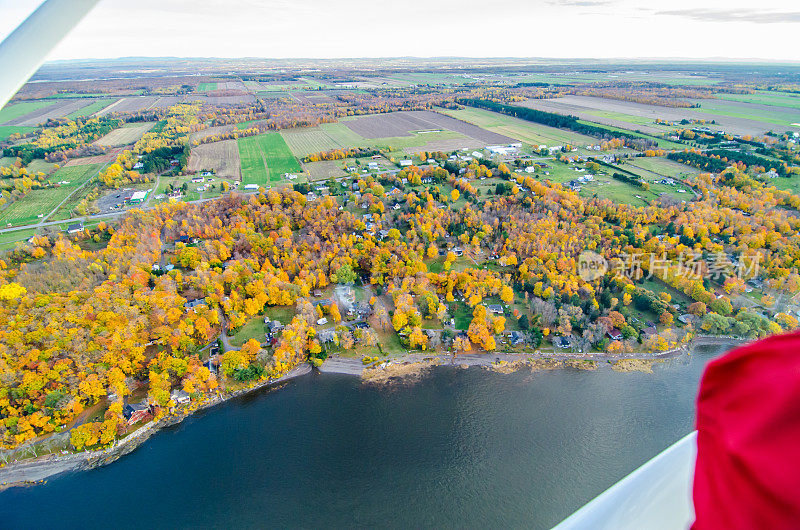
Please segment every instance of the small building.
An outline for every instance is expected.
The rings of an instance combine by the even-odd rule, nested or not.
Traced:
[[[128,404],[123,408],[123,415],[126,420],[128,425],[132,425],[146,418],[150,413],[150,407],[147,403],[143,402],[142,403]]]
[[[80,222],[73,223],[69,225],[68,226],[66,230],[68,234],[72,234],[80,232],[84,230],[84,226],[82,221],[78,221]]]
[[[412,165],[412,160],[404,159],[406,160],[400,160],[399,162],[399,166],[402,167],[408,167]]]
[[[610,338],[615,341],[622,340],[623,337],[621,331],[618,329],[614,328],[610,330],[607,333],[609,337]]]
[[[312,291],[312,295],[317,298],[321,297],[323,296],[323,292],[319,289],[315,289]]]
[[[188,393],[180,389],[176,389],[171,392],[170,398],[178,405],[186,404],[191,401],[191,397]]]
[[[327,330],[322,330],[318,332],[317,337],[321,343],[325,343],[334,342],[336,339],[336,334],[334,329],[325,329]]]
[[[510,334],[509,340],[510,344],[514,345],[518,345],[524,342],[524,336],[521,332],[517,331],[512,331]]]
[[[328,322],[327,318],[323,317],[317,320],[317,325],[324,325],[328,323]]]
[[[143,203],[146,198],[149,191],[135,191],[129,200],[129,204],[138,204]]]
[[[255,191],[259,189],[259,186],[256,184],[247,184],[242,188],[245,190],[251,191]]]
[[[695,318],[695,316],[691,314],[682,314],[678,316],[678,320],[682,323],[687,325],[693,323]]]
[[[192,183],[203,183],[205,179],[201,176],[197,176],[199,177],[193,177],[191,180]]]
[[[554,346],[561,349],[565,349],[570,347],[571,343],[569,338],[565,336],[558,336],[554,338]]]

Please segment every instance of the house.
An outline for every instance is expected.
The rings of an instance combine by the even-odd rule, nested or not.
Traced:
[[[657,329],[655,325],[651,324],[647,325],[649,326],[643,328],[641,331],[645,339],[653,336],[657,334]]]
[[[203,183],[205,179],[204,178],[200,176],[201,177],[193,177],[191,180],[192,183]]]
[[[622,340],[623,337],[621,331],[618,329],[614,328],[610,330],[607,333],[609,337],[610,338],[615,341]]]
[[[525,172],[528,173],[535,173],[536,168],[534,167],[536,166],[528,166],[525,168]]]
[[[259,189],[259,186],[256,184],[246,184],[243,189],[246,190],[251,191],[255,191]]]
[[[453,250],[454,254],[457,256],[462,256],[463,254],[463,249],[462,249],[459,247],[455,247]]]
[[[682,323],[687,325],[690,324],[694,321],[695,317],[694,315],[690,314],[682,314],[678,316],[678,320]]]
[[[321,297],[323,294],[323,292],[319,289],[314,289],[312,293],[313,296],[317,298]]]
[[[82,221],[78,221],[80,222],[69,224],[66,230],[68,234],[72,234],[83,231],[84,227]]]
[[[400,160],[399,163],[400,167],[408,167],[412,165],[412,160],[411,160],[405,159],[407,160]]]
[[[334,329],[328,329],[324,330],[320,330],[317,335],[317,337],[321,343],[325,343],[334,342],[336,339],[336,334]]]
[[[509,340],[510,344],[514,345],[518,345],[524,342],[524,336],[521,332],[517,331],[512,331],[510,334]]]
[[[132,166],[134,170],[141,169],[143,168],[143,163],[139,162],[138,162]]]
[[[569,348],[571,344],[569,338],[565,336],[558,336],[554,338],[554,345],[558,348],[564,349]]]
[[[327,324],[328,321],[327,318],[323,317],[317,320],[317,325],[323,325]]]
[[[147,403],[143,402],[142,403],[128,404],[123,408],[123,415],[126,420],[128,425],[132,425],[146,418],[150,413],[150,407]]]
[[[284,325],[280,322],[276,320],[271,320],[267,325],[267,326],[271,333],[276,333],[283,329]]]
[[[190,402],[191,398],[189,394],[181,389],[176,389],[172,391],[170,396],[172,401],[173,401],[178,405],[186,404]]]
[[[202,305],[203,306],[207,306],[207,304],[204,298],[196,299],[196,300],[189,301],[184,304],[184,307],[188,310],[194,310],[198,307]]]
[[[490,304],[486,306],[489,311],[494,314],[503,315],[504,311],[502,306],[498,304]]]

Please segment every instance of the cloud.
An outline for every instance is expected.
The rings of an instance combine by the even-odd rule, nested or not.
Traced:
[[[759,24],[792,23],[796,23],[800,22],[800,11],[786,12],[766,12],[753,9],[731,9],[725,10],[699,8],[695,9],[690,9],[659,11],[654,14],[659,15],[676,16],[704,22],[747,22]]]

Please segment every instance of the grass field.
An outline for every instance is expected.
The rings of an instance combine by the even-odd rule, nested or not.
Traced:
[[[66,181],[70,182],[57,187],[32,190],[25,196],[9,205],[0,212],[0,226],[31,224],[37,221],[40,214],[46,216],[63,200],[73,191],[95,175],[101,166],[97,164],[61,168],[50,178],[50,182]]]
[[[27,240],[35,234],[36,229],[32,228],[28,229],[24,229],[8,232],[0,233],[0,250],[5,250],[10,248],[14,248],[17,242]]]
[[[686,146],[678,143],[633,131],[628,129],[611,126],[610,125],[597,123],[586,120],[577,120],[580,123],[596,126],[600,126],[613,131],[623,132],[629,134],[655,141],[660,149],[681,150],[686,149]]]
[[[717,97],[725,100],[782,107],[786,107],[800,110],[800,94],[772,91],[757,91],[756,93],[750,94],[717,94]]]
[[[792,110],[788,110],[785,106],[778,106],[771,108],[764,108],[755,106],[751,108],[743,107],[735,101],[716,100],[702,99],[704,100],[693,100],[701,105],[698,111],[736,118],[748,119],[783,126],[789,126],[793,123],[797,123],[800,118],[800,113]]]
[[[627,166],[635,166],[654,174],[647,177],[649,178],[656,175],[667,177],[677,177],[682,178],[694,176],[698,174],[699,170],[686,165],[674,162],[665,158],[655,157],[639,157],[626,160],[626,168],[631,169]]]
[[[9,121],[14,120],[34,111],[41,109],[48,106],[55,105],[54,101],[27,101],[14,104],[7,105],[0,110],[0,124],[5,123]]]
[[[342,145],[331,137],[321,127],[311,127],[307,128],[301,128],[284,130],[280,132],[293,154],[298,157],[303,157],[308,155],[314,153],[347,147]],[[354,148],[359,145],[353,145]]]
[[[0,126],[0,141],[7,139],[11,135],[15,133],[20,133],[24,134],[35,130],[35,127],[17,126]]]
[[[241,163],[241,172],[243,184],[269,185],[270,182],[280,181],[284,173],[300,173],[302,170],[297,159],[293,155],[280,133],[274,132],[261,135],[239,139],[238,144]]]
[[[75,118],[89,116],[105,108],[119,99],[117,98],[105,98],[97,100],[86,106],[71,113],[66,116],[69,119],[74,120]]]
[[[218,83],[214,82],[206,82],[204,83],[200,83],[198,87],[198,91],[203,92],[205,92],[217,90]]]
[[[34,159],[26,166],[29,173],[34,173],[42,172],[48,174],[55,169],[56,164],[44,161],[43,159]]]

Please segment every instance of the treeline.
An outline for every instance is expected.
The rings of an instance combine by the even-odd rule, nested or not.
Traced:
[[[581,123],[577,117],[542,111],[535,109],[510,105],[479,99],[458,99],[460,104],[497,112],[552,127],[567,129],[582,134],[606,139],[613,138],[621,138],[627,142],[635,143],[637,147],[644,146],[658,146],[656,141],[629,133],[614,130],[600,126]]]
[[[707,155],[720,157],[732,161],[740,162],[749,167],[759,166],[768,169],[773,169],[780,175],[786,175],[786,169],[784,164],[778,162],[761,156],[748,153],[723,149],[714,149],[706,152]]]
[[[619,181],[633,185],[641,188],[646,190],[649,189],[649,185],[638,177],[626,175],[615,171],[612,175],[613,178]]]
[[[728,165],[727,163],[717,158],[709,157],[699,153],[688,151],[683,152],[673,152],[666,155],[668,159],[692,166],[705,171],[713,173],[718,173],[724,170]]]
[[[377,155],[381,153],[380,150],[371,148],[355,147],[357,148],[341,149],[337,149],[310,154],[303,158],[302,161],[307,163],[310,162],[322,161],[339,160],[349,158],[357,158]]]

